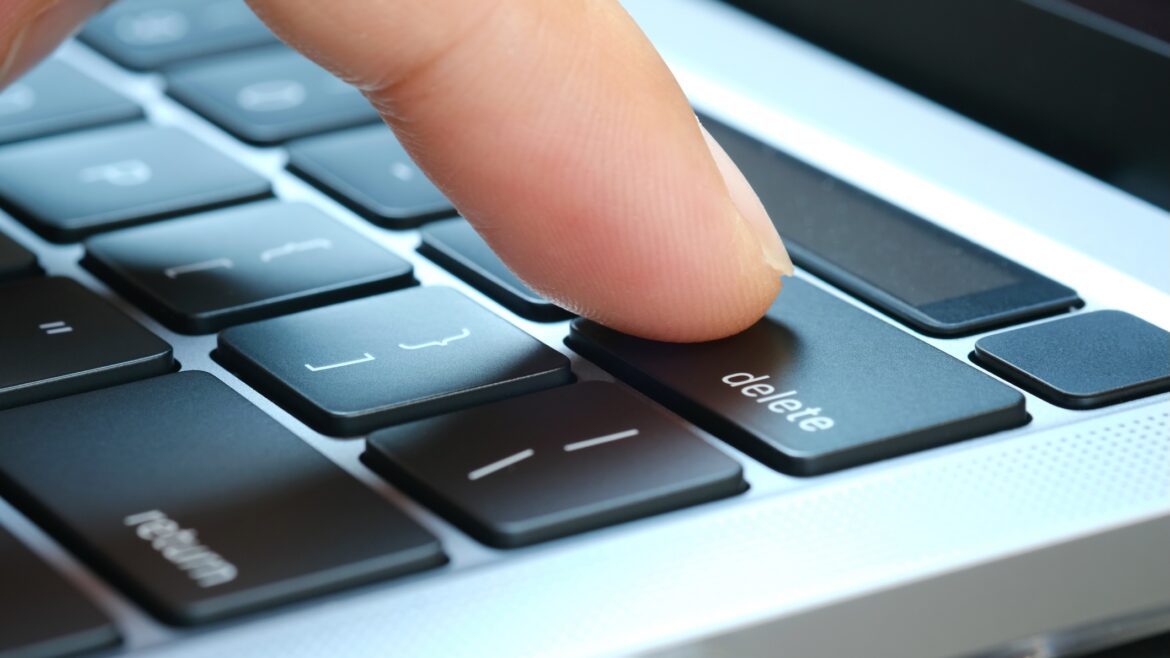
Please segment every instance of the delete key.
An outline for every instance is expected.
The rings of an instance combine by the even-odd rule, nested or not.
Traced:
[[[584,320],[575,321],[566,344],[627,382],[718,437],[777,470],[796,475],[818,475],[1023,425],[1028,421],[1023,395],[965,363],[801,280],[790,278],[763,320],[732,338],[697,344],[666,344],[628,336]]]

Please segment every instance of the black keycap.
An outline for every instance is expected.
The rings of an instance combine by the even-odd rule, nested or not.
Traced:
[[[86,76],[70,66],[50,59],[0,93],[0,144],[28,139],[122,121],[132,120],[142,116],[142,111],[136,104]]]
[[[168,75],[168,93],[241,139],[255,144],[268,145],[311,134],[377,121],[379,115],[358,91],[295,52],[284,48],[274,48],[260,52],[252,51],[208,59],[177,68]]]
[[[1096,311],[1009,331],[982,338],[976,343],[973,360],[1006,379],[1057,405],[1077,409],[1095,408],[1170,390],[1170,333],[1137,317],[1118,311]]]
[[[421,243],[418,251],[520,315],[537,321],[554,321],[569,318],[572,314],[544,299],[525,285],[498,257],[466,220],[452,219],[430,225],[422,229]]]
[[[368,439],[364,461],[489,544],[502,547],[520,546],[737,494],[747,489],[739,464],[700,439],[682,421],[612,384],[593,382],[555,389],[378,431]]]
[[[269,181],[178,129],[134,124],[51,138],[0,148],[0,199],[12,213],[48,239],[61,242],[72,241],[100,231],[146,222],[165,217],[269,196]]]
[[[124,66],[135,69],[155,69],[182,60],[276,42],[275,37],[249,9],[243,0],[122,0],[89,21],[81,35],[83,41]]]
[[[763,320],[737,336],[714,342],[686,345],[659,343],[631,337],[582,320],[576,320],[566,341],[571,347],[751,455],[778,470],[799,475],[819,474],[1021,425],[1028,421],[1022,395],[964,363],[800,280],[790,278]]]
[[[0,281],[4,281],[36,274],[41,272],[35,255],[5,234],[0,233]]]
[[[923,333],[941,336],[963,335],[1067,310],[1083,305],[1074,291],[847,183],[716,122],[704,118],[704,124],[744,172],[778,228],[797,264]]]
[[[217,357],[254,386],[321,431],[338,435],[356,435],[381,427],[570,382],[572,378],[567,358],[451,289],[427,287],[358,300],[226,330],[219,337]]]
[[[169,345],[100,298],[72,280],[54,277],[0,285],[0,387],[0,409],[166,373],[173,369],[172,349]]]
[[[83,264],[137,301],[174,330],[189,333],[213,332],[223,327],[396,289],[414,283],[410,264],[307,204],[269,201],[126,230],[89,239]]]
[[[391,228],[412,228],[432,219],[455,215],[455,209],[414,163],[390,130],[383,125],[374,125],[290,143],[289,168],[374,223]]]
[[[100,649],[119,643],[119,635],[111,623],[81,594],[0,526],[0,609],[3,613],[3,620],[0,624],[0,657],[51,658]]]
[[[410,519],[206,372],[185,372],[3,412],[0,421],[7,435],[0,445],[0,480],[24,510],[152,611],[167,621],[184,624],[200,623],[379,578],[407,573],[441,564],[445,559],[437,541]]]

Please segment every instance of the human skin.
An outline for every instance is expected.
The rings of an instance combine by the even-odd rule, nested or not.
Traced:
[[[792,270],[791,262],[762,205],[736,166],[700,126],[683,93],[661,58],[616,0],[248,0],[255,11],[284,41],[363,91],[417,162],[517,275],[549,299],[577,313],[624,332],[658,340],[689,342],[720,338],[741,331],[761,317]],[[26,71],[108,0],[0,0],[0,88]]]

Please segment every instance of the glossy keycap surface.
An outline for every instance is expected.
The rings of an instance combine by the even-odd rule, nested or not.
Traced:
[[[374,433],[367,441],[366,461],[491,545],[507,547],[523,545],[732,495],[747,489],[739,464],[699,438],[678,418],[612,384],[594,382],[558,388],[403,425]]]
[[[0,423],[9,433],[0,444],[0,489],[19,500],[23,509],[156,614],[173,623],[194,624],[262,608],[346,586],[436,566],[445,560],[437,540],[387,501],[365,487],[208,373],[180,373],[1,412]]]
[[[0,607],[4,617],[0,625],[0,656],[17,658],[53,658],[96,650],[116,644],[120,636],[112,623],[72,585],[68,583],[2,527],[0,527]]]
[[[170,372],[174,366],[171,346],[104,300],[72,280],[54,277],[29,279],[0,285],[0,367],[0,409]]]
[[[468,222],[461,218],[437,222],[424,227],[421,231],[421,241],[418,251],[520,315],[537,321],[555,321],[572,317],[571,313],[548,301],[532,290],[512,272]]]
[[[724,340],[688,345],[659,343],[631,337],[584,320],[574,321],[568,345],[758,459],[784,472],[811,476],[1025,424],[1024,396],[971,367],[800,279],[790,278],[764,319],[744,332]]]
[[[290,139],[378,120],[378,114],[358,91],[294,51],[280,47],[263,51],[224,55],[178,67],[168,75],[168,92],[183,103],[217,123],[242,140],[259,145],[277,144]]]
[[[8,235],[0,232],[0,281],[34,275],[40,271],[37,256]]]
[[[217,358],[244,379],[319,430],[329,434],[358,435],[385,426],[568,383],[573,380],[567,358],[451,288],[423,287],[357,300],[225,330],[219,335]]]
[[[86,43],[122,65],[134,69],[155,69],[177,62],[206,55],[267,44],[276,43],[276,38],[250,10],[243,0],[121,0],[88,22],[80,36]]]
[[[271,201],[236,207],[98,236],[87,241],[85,265],[140,302],[168,326],[186,333],[208,333],[228,326],[399,288],[413,283],[412,268],[407,262],[308,204]]]
[[[0,144],[13,142],[134,119],[143,116],[139,106],[111,89],[91,79],[66,63],[50,59],[0,92]]]
[[[433,219],[452,216],[455,212],[450,203],[412,160],[390,130],[383,125],[374,125],[297,141],[289,145],[289,168],[374,223],[391,228],[411,228]]]
[[[265,197],[271,193],[269,181],[179,129],[134,123],[125,125],[0,147],[0,203],[45,238],[60,242],[73,241],[98,232],[176,215]]]
[[[1170,390],[1170,333],[1130,314],[1118,311],[1098,311],[1081,314],[988,336],[977,341],[973,359],[993,372],[1055,404],[1079,409],[1100,407],[1164,391]]]

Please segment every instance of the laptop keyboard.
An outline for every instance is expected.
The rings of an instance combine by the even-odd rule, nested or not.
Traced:
[[[474,300],[450,288],[417,285],[411,263],[312,204],[287,195],[269,179],[198,136],[212,134],[149,122],[138,105],[68,64],[52,60],[0,94],[0,208],[49,242],[84,245],[83,266],[123,297],[112,304],[71,278],[41,275],[36,245],[0,235],[0,494],[119,589],[167,624],[199,624],[354,585],[439,567],[447,560],[441,543],[395,502],[373,492],[213,375],[177,364],[170,345],[116,307],[130,303],[178,334],[216,334],[213,360],[307,426],[332,437],[366,435],[365,466],[478,541],[501,549],[533,544],[739,494],[747,489],[743,465],[755,460],[791,476],[819,475],[1025,425],[1025,395],[982,370],[937,350],[915,333],[954,337],[1070,311],[1082,304],[1074,291],[711,120],[707,123],[762,194],[801,267],[912,330],[893,325],[803,279],[791,279],[764,321],[736,337],[701,345],[666,345],[625,336],[585,320],[573,321],[565,344],[651,399],[615,383],[575,382],[576,363]],[[172,98],[225,131],[217,139],[275,147],[290,171],[392,237],[422,224],[420,254],[523,318],[549,323],[571,318],[514,277],[416,166],[357,92],[277,43],[239,0],[122,0],[85,27],[80,40],[125,68],[158,72]],[[1130,346],[1125,363],[1087,395],[1095,407],[1167,390],[1170,380],[1170,334],[1146,323],[1076,314],[980,339],[974,362],[1030,392],[1061,404],[1060,382],[1091,380],[1119,340]],[[0,624],[0,651],[52,656],[109,646],[117,633],[87,602],[0,528],[0,607],[54,623]],[[1050,358],[1054,344],[1075,346],[1072,358]]]

